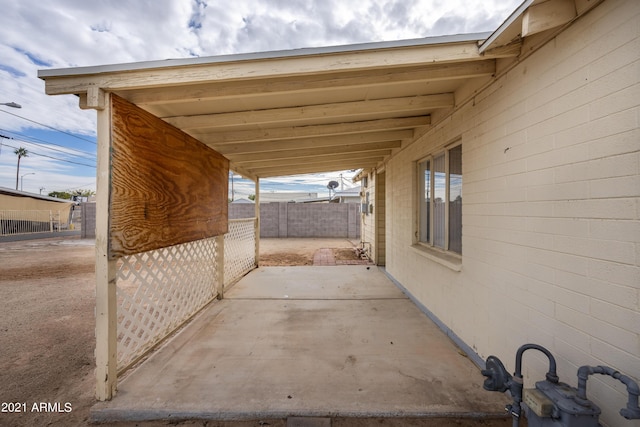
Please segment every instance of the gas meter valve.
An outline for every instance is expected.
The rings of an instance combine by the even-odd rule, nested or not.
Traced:
[[[525,389],[523,395],[523,409],[530,427],[599,427],[598,419],[601,412],[600,408],[588,400],[580,403],[576,400],[577,390],[562,382],[556,384],[545,381],[536,382],[534,389]]]
[[[490,356],[486,362],[486,368],[481,372],[486,378],[483,385],[486,390],[502,392],[509,390],[514,403],[506,407],[514,418],[514,426],[519,425],[519,419],[522,412],[526,415],[529,427],[600,427],[599,420],[601,409],[586,397],[586,384],[589,375],[596,374],[608,375],[620,381],[627,386],[628,400],[626,407],[620,410],[620,414],[626,419],[640,419],[640,409],[638,402],[640,391],[637,383],[632,379],[609,367],[603,366],[582,366],[578,371],[578,388],[574,388],[564,383],[560,382],[556,373],[556,363],[554,358],[548,350],[536,344],[525,344],[518,349],[516,356],[516,369],[513,377],[508,373],[500,360],[494,356]],[[549,360],[549,370],[546,375],[546,379],[535,384],[535,388],[523,390],[522,361],[523,352],[530,349],[534,349],[543,352]]]

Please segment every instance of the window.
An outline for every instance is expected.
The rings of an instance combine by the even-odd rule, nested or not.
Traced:
[[[417,236],[420,243],[457,253],[462,255],[462,148],[460,144],[450,149],[424,159],[418,163],[418,175],[419,193],[418,214],[419,218]]]

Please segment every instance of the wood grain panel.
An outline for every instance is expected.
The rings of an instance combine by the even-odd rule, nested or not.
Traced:
[[[113,258],[219,235],[227,232],[228,213],[227,209],[229,161],[223,156],[190,136],[116,95],[112,95],[112,125],[111,129],[112,149],[112,170],[109,257]]]

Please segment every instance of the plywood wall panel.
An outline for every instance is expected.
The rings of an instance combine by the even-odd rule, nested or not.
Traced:
[[[110,247],[109,254],[111,258],[160,248],[227,233],[228,161],[225,157],[188,135],[118,96],[112,95],[112,124],[111,128],[112,148],[111,158],[112,176],[110,210]]]

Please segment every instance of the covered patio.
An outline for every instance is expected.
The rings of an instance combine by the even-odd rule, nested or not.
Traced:
[[[540,343],[556,354],[564,378],[584,365],[605,366],[638,378],[638,255],[636,234],[638,221],[637,88],[638,1],[525,0],[495,32],[389,42],[40,71],[49,95],[77,95],[81,108],[96,109],[98,144],[96,247],[96,392],[99,416],[228,418],[264,415],[268,417],[414,414],[424,420],[439,413],[502,412],[502,401],[482,390],[478,367],[491,354],[508,361],[524,342]],[[265,178],[362,168],[362,216],[371,254],[418,304],[392,289],[366,297],[374,277],[365,275],[346,283],[339,267],[281,272],[263,285],[246,283],[270,275],[259,266],[260,180]],[[230,169],[255,182],[255,215],[235,222],[228,219],[227,183]],[[616,425],[621,389],[593,379],[594,401],[603,408],[603,424]],[[535,358],[522,374],[527,383],[539,380],[546,370],[546,359]],[[422,315],[420,307],[445,331],[444,335]],[[469,359],[461,355],[446,336],[452,337]]]
[[[96,238],[96,325],[97,399],[106,401],[115,395],[119,376],[213,299],[223,299],[225,288],[257,266],[260,221],[259,212],[260,178],[298,174],[364,168],[382,170],[391,155],[409,146],[460,101],[491,80],[498,59],[515,56],[519,50],[508,46],[480,52],[478,45],[491,34],[483,33],[403,41],[261,53],[40,71],[48,94],[76,94],[82,107],[97,110],[98,156]],[[229,222],[227,205],[229,169],[255,181],[255,218]]]
[[[378,270],[353,267],[284,271],[258,268],[260,216],[259,209],[260,178],[361,168],[383,173],[390,158],[413,144],[456,106],[472,101],[476,90],[490,84],[500,59],[515,58],[520,48],[509,43],[480,51],[479,44],[491,35],[484,33],[349,46],[41,71],[48,94],[77,94],[81,107],[97,110],[98,151],[96,241],[96,397],[103,402],[95,410],[96,419],[280,417],[295,415],[467,417],[502,415],[504,401],[482,391],[479,369]],[[229,169],[255,181],[255,217],[229,221],[227,180]],[[382,219],[385,195],[380,193],[376,209]],[[382,242],[385,228],[380,226],[375,240]]]
[[[224,299],[211,304],[191,323],[122,380],[116,398],[93,407],[92,419],[102,422],[156,420],[160,419],[241,420],[275,421],[293,417],[356,418],[420,418],[441,426],[447,421],[472,422],[482,419],[506,422],[504,408],[506,397],[483,391],[480,370],[419,309],[377,266],[348,266],[262,267],[248,274],[226,293]]]

